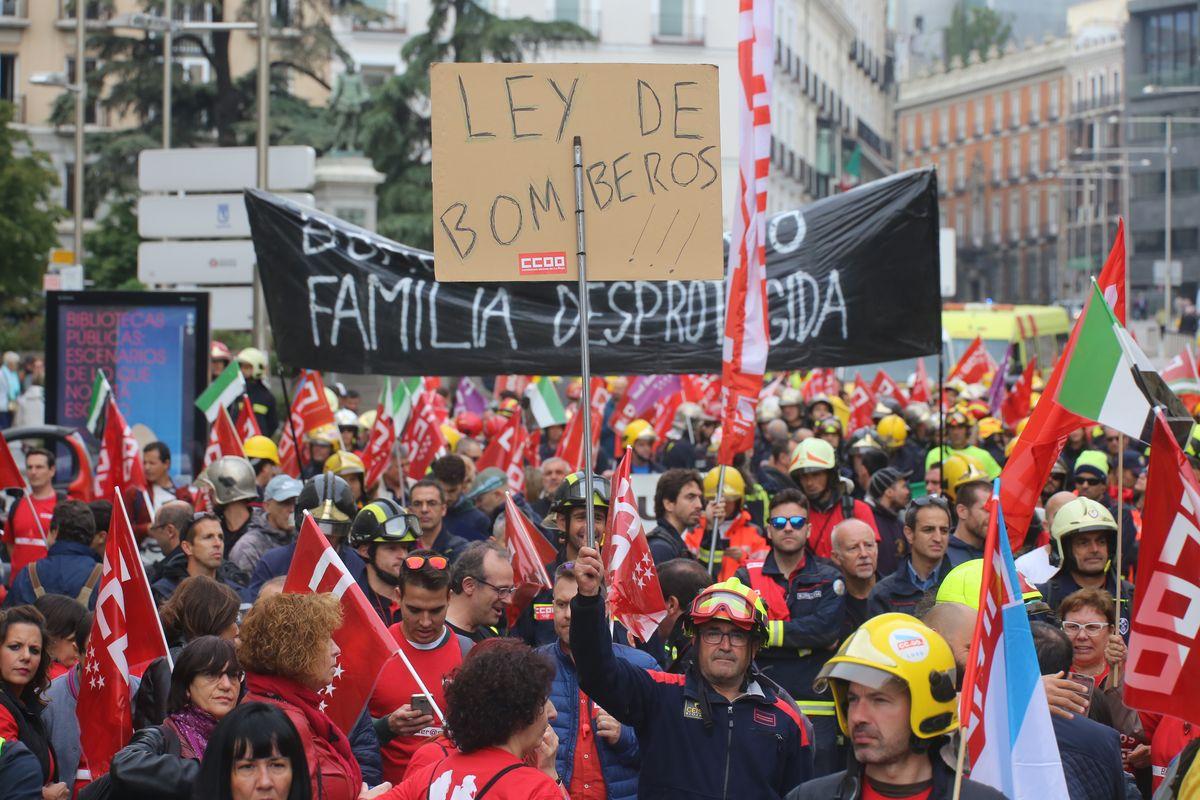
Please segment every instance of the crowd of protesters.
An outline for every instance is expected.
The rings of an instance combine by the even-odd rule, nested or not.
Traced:
[[[13,569],[0,618],[0,798],[428,798],[432,800],[592,798],[951,798],[958,745],[958,702],[976,618],[993,482],[1019,432],[989,414],[982,385],[946,384],[941,405],[881,401],[869,425],[848,431],[848,385],[833,393],[804,393],[797,374],[759,404],[757,446],[726,469],[716,466],[718,415],[703,403],[680,403],[665,437],[646,419],[612,428],[624,382],[613,381],[591,488],[597,546],[587,546],[588,480],[554,453],[562,425],[542,430],[543,453],[526,465],[526,493],[514,497],[517,508],[556,551],[545,567],[553,583],[507,621],[517,588],[504,533],[506,474],[475,464],[514,414],[532,420],[523,397],[501,393],[483,414],[446,409],[447,449],[420,478],[410,478],[402,446],[377,485],[366,485],[362,452],[370,425],[351,392],[340,397],[335,429],[306,433],[302,478],[282,473],[276,440],[262,435],[245,441],[246,458],[220,457],[193,487],[174,484],[169,447],[156,441],[141,450],[150,491],[131,493],[128,505],[171,656],[142,666],[129,685],[136,732],[102,777],[88,770],[75,713],[112,506],[67,499],[55,489],[56,455],[38,447],[23,452],[30,502],[12,503],[3,534]],[[1146,458],[1112,430],[1082,428],[1070,435],[1016,559],[1071,800],[1181,797],[1200,734],[1180,719],[1133,712],[1121,700]],[[357,722],[345,731],[328,717],[320,693],[338,670],[339,601],[332,595],[282,593],[304,515],[311,513],[400,650],[387,664]],[[611,499],[607,478],[619,445],[632,449],[633,473],[658,476],[646,533],[667,611],[654,636],[638,642],[606,614],[601,552]],[[40,525],[49,532],[47,553],[18,565],[18,550]],[[269,432],[279,425],[273,398],[256,390],[254,409]],[[959,790],[966,800],[1004,796],[966,777]],[[568,414],[581,402],[580,385],[562,385]],[[234,355],[214,350],[214,375]]]

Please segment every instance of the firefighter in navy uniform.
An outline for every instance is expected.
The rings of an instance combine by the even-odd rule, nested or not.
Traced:
[[[586,521],[587,505],[584,490],[584,472],[580,471],[568,475],[555,491],[548,514],[543,521],[544,526],[556,532],[558,545],[555,561],[545,564],[547,574],[552,576],[561,564],[575,560],[586,539]],[[524,640],[532,646],[551,644],[558,640],[554,624],[553,588],[539,592],[518,619],[510,634]],[[594,525],[597,547],[602,546],[605,536],[610,494],[609,480],[594,474],[592,478]]]
[[[838,569],[806,552],[808,532],[808,504],[803,492],[785,489],[773,498],[767,522],[770,549],[765,558],[751,561],[738,570],[736,577],[756,591],[766,604],[768,616],[768,637],[756,660],[760,670],[790,693],[814,727],[814,776],[829,774],[842,766],[844,741],[838,730],[835,707],[828,691],[815,692],[813,683],[825,662],[833,653],[842,629],[845,611],[843,598],[844,586]]]

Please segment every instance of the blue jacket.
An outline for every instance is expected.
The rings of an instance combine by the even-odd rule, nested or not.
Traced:
[[[1067,720],[1051,714],[1051,719],[1061,758],[1070,800],[1100,800],[1125,798],[1125,784],[1119,735],[1116,730],[1087,718],[1077,715]]]
[[[551,725],[560,740],[555,764],[564,785],[569,786],[572,778],[579,725],[579,684],[574,662],[562,649],[561,644],[557,642],[537,648],[538,652],[549,656],[555,661],[556,673],[550,691],[550,699],[558,713]],[[632,800],[637,797],[638,779],[641,762],[637,739],[633,729],[622,725],[620,738],[615,746],[610,746],[604,739],[596,738],[597,749],[607,795],[610,800]],[[644,669],[655,669],[657,665],[652,657],[645,653],[619,644],[613,644],[614,653],[622,660]]]
[[[832,656],[843,626],[844,611],[842,576],[838,569],[810,554],[802,565],[789,577],[781,573],[772,551],[763,560],[752,559],[738,569],[736,575],[744,584],[756,589],[768,605],[768,644],[759,651],[756,661],[761,671],[799,700],[821,700],[829,703],[828,710],[832,714],[832,701],[828,691],[818,695],[813,688],[813,683],[825,662]]]
[[[776,800],[812,775],[811,730],[791,699],[763,681],[752,681],[744,695],[731,703],[705,683],[695,668],[685,676],[645,670],[618,658],[614,653],[601,597],[578,596],[573,600],[570,643],[578,671],[581,690],[622,723],[635,728],[642,757],[638,796],[641,800],[694,800],[701,798],[753,798],[757,800]]]
[[[1063,565],[1047,582],[1036,587],[1050,608],[1056,610],[1061,602],[1069,595],[1082,588],[1073,577],[1069,569]],[[1122,578],[1120,613],[1118,628],[1121,635],[1128,641],[1135,586]],[[1116,593],[1116,577],[1111,565],[1105,576],[1104,590],[1112,596]]]
[[[8,800],[42,800],[42,772],[38,760],[30,750],[20,742],[15,740],[7,741],[0,738],[0,796]]]
[[[262,584],[274,577],[286,575],[291,564],[296,548],[296,542],[268,550],[262,557],[256,566],[250,579],[250,583],[241,593],[243,601],[254,603]],[[358,553],[344,544],[337,549],[338,554],[351,576],[361,584],[365,584],[365,565]]]
[[[45,593],[61,594],[75,599],[100,561],[89,545],[73,541],[59,540],[50,547],[46,557],[37,561],[37,574]],[[4,602],[5,608],[34,603],[36,599],[26,566],[18,573]],[[98,582],[88,601],[88,609],[94,609],[99,587]]]
[[[911,614],[926,592],[913,583],[908,570],[910,558],[906,557],[892,574],[877,583],[872,589],[868,598],[868,618],[891,612]],[[937,571],[936,580],[931,591],[935,591],[951,568],[948,559],[944,557]]]
[[[483,541],[491,536],[491,519],[471,501],[460,499],[453,508],[449,509],[443,520],[444,530],[455,536],[471,541]]]
[[[949,563],[952,569],[967,561],[983,558],[983,551],[978,549],[956,536],[951,535],[948,541],[944,561]]]

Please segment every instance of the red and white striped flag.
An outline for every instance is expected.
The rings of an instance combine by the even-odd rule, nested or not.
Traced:
[[[216,417],[211,425],[209,441],[205,451],[202,463],[203,467],[207,467],[221,457],[230,456],[245,457],[242,439],[224,406],[219,406]]]
[[[773,0],[739,0],[738,95],[740,151],[739,156],[739,187],[733,217],[726,292],[727,313],[722,352],[723,427],[718,463],[730,465],[734,455],[754,447],[755,412],[767,362],[768,342],[765,266],[766,198],[771,148],[770,103],[774,59]]]

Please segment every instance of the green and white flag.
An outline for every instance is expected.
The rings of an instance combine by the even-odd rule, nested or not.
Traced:
[[[424,389],[424,382],[422,377],[413,377],[403,378],[398,381],[392,400],[393,422],[397,437],[402,436],[414,406]]]
[[[214,422],[221,407],[227,408],[241,396],[246,390],[245,380],[238,361],[231,362],[217,379],[199,396],[195,402],[196,407],[203,412],[210,423]]]
[[[544,428],[555,425],[565,425],[567,421],[567,416],[554,384],[547,378],[543,377],[528,385],[525,391],[525,395],[530,404],[530,409],[539,428]]]
[[[98,438],[103,425],[108,400],[112,397],[112,390],[103,371],[98,369],[95,375],[86,423],[87,430],[94,436]]]
[[[1117,430],[1140,441],[1149,443],[1154,419],[1153,410],[1156,405],[1166,406],[1168,417],[1187,416],[1187,412],[1156,371],[1145,354],[1115,317],[1094,281],[1093,292],[1086,306],[1073,345],[1061,356],[1067,360],[1057,396],[1058,403],[1071,412]]]

